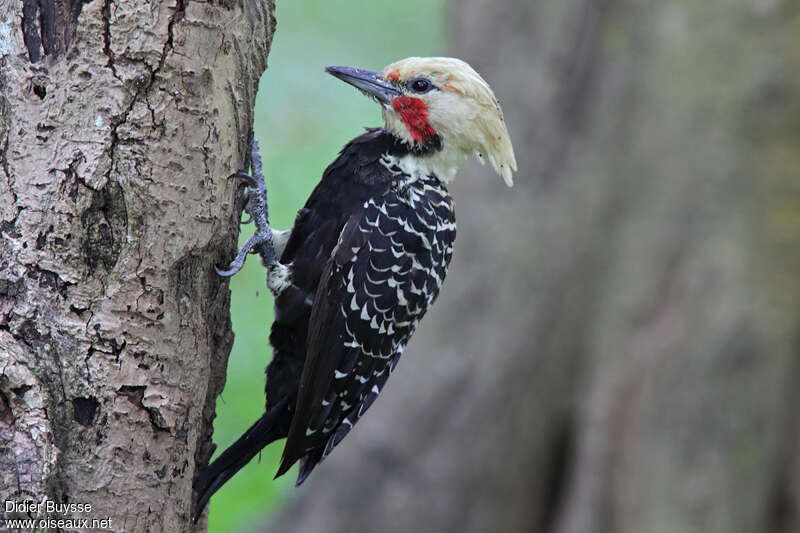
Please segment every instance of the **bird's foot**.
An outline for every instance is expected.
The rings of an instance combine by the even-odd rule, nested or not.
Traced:
[[[242,172],[233,173],[230,177],[244,180],[247,189],[247,197],[244,209],[249,218],[241,223],[255,222],[255,233],[238,252],[236,256],[226,270],[215,267],[216,272],[221,276],[229,277],[237,273],[243,267],[247,255],[252,252],[259,253],[265,266],[268,266],[276,262],[276,254],[274,249],[272,231],[269,222],[267,199],[267,192],[258,142],[254,137],[251,152],[251,163],[252,175]]]

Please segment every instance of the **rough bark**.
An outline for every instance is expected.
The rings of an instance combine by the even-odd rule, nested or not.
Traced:
[[[113,531],[188,531],[192,480],[197,466],[210,456],[210,424],[232,341],[228,286],[212,269],[232,254],[238,232],[236,185],[225,177],[244,165],[248,152],[254,99],[275,26],[273,1],[152,2],[0,0],[0,319],[0,499],[91,504],[91,512],[52,513],[49,518],[110,518]],[[37,515],[24,511],[10,516]]]
[[[490,81],[504,106],[520,164],[515,191],[508,192],[482,168],[462,172],[454,187],[459,225],[454,264],[439,301],[424,322],[377,404],[275,521],[270,531],[513,532],[799,532],[800,443],[796,429],[800,295],[800,140],[797,117],[800,106],[800,13],[791,2],[572,0],[467,0],[452,3],[454,53],[472,63]]]

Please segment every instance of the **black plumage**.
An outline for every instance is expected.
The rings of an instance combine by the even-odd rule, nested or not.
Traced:
[[[383,129],[372,129],[351,141],[324,173],[322,179],[299,214],[279,262],[289,267],[291,283],[276,296],[275,319],[269,339],[274,348],[274,358],[267,368],[266,414],[212,464],[195,482],[200,511],[213,493],[268,443],[287,436],[278,476],[297,461],[301,462],[298,484],[303,482],[313,469],[344,437],[377,397],[423,315],[437,296],[451,258],[455,231],[453,202],[440,178],[418,171],[413,163],[442,149],[437,137],[425,146],[412,149]]]

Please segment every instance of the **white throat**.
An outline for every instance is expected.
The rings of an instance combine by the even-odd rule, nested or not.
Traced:
[[[418,179],[425,176],[435,176],[443,182],[450,182],[454,179],[460,164],[466,156],[457,150],[448,150],[446,145],[443,149],[427,155],[420,155],[408,154],[399,158],[385,153],[380,162],[393,173],[398,171],[409,176],[413,179]]]
[[[460,150],[454,147],[444,139],[442,139],[442,149],[429,154],[419,156],[411,154],[398,158],[392,158],[404,172],[410,176],[427,175],[434,175],[445,183],[453,180],[461,163],[468,156]],[[409,147],[413,147],[416,143],[410,134],[406,126],[398,115],[384,107],[383,116],[386,130],[398,138]]]

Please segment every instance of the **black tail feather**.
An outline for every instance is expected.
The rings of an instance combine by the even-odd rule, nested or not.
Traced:
[[[313,450],[300,459],[300,467],[296,484],[296,486],[300,486],[304,482],[314,469],[319,462],[324,458],[323,454],[324,448],[319,448],[314,450]]]
[[[193,519],[196,523],[212,495],[219,489],[266,446],[276,440],[287,436],[289,413],[285,408],[285,402],[279,402],[250,427],[240,438],[229,447],[202,472],[195,481],[193,487],[196,494]]]

